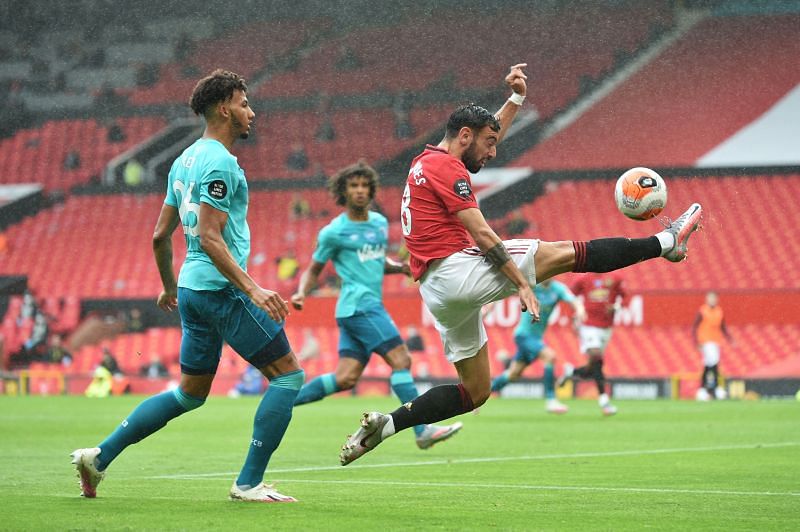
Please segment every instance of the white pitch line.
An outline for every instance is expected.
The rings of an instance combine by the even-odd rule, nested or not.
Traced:
[[[548,460],[583,458],[594,458],[650,455],[676,453],[706,452],[768,448],[775,448],[800,446],[800,442],[780,442],[778,443],[759,443],[713,446],[699,447],[669,448],[645,450],[634,450],[534,455],[470,458],[460,459],[446,459],[422,461],[353,465],[348,467],[336,466],[317,466],[277,469],[269,469],[267,474],[333,471],[350,471],[354,470],[439,465],[447,465],[517,461]],[[145,477],[151,479],[192,480],[207,478],[228,477],[239,472],[219,472],[215,473],[177,474]]]
[[[800,497],[800,492],[775,492],[737,491],[710,489],[660,488],[635,487],[567,486],[541,485],[479,483],[443,482],[415,482],[384,480],[327,480],[305,479],[274,479],[275,482],[298,483],[372,485],[388,485],[404,487],[427,487],[497,489],[517,489],[551,491],[580,491],[605,492],[657,493],[694,494],[711,495],[752,496],[777,496]]]

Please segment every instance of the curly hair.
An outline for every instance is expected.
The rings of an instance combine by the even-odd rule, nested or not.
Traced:
[[[363,177],[367,178],[370,190],[369,194],[370,200],[374,200],[379,182],[379,177],[377,171],[368,164],[363,158],[356,163],[341,169],[328,179],[328,187],[331,194],[335,200],[337,205],[343,206],[346,205],[346,192],[348,179],[352,177]]]
[[[196,115],[201,115],[206,116],[210,109],[215,105],[221,102],[229,101],[233,96],[234,90],[240,90],[246,93],[247,87],[244,78],[237,74],[223,69],[216,69],[209,75],[198,81],[193,90],[191,98],[189,103],[192,110]]]
[[[488,125],[494,132],[499,132],[501,128],[499,120],[490,112],[486,109],[473,103],[470,103],[459,106],[450,116],[446,128],[446,138],[455,138],[462,127],[468,127],[473,130],[479,130]]]

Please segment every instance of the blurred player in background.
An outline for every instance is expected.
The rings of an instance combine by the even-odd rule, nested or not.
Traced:
[[[595,381],[598,391],[598,402],[604,415],[610,416],[616,414],[617,408],[611,404],[606,388],[606,382],[603,370],[604,354],[611,337],[616,312],[627,299],[621,276],[617,273],[587,273],[579,278],[573,286],[573,291],[576,296],[582,297],[585,309],[585,320],[580,323],[578,329],[580,348],[581,352],[588,357],[587,364],[577,368],[565,363],[564,371],[559,381],[560,386],[569,378],[591,379]]]
[[[233,72],[218,70],[197,82],[190,103],[192,110],[206,119],[204,134],[177,158],[169,173],[167,194],[153,236],[153,248],[163,287],[156,304],[167,312],[178,309],[183,327],[180,353],[181,383],[176,389],[145,399],[98,447],[75,450],[71,455],[78,471],[83,496],[93,498],[109,464],[127,447],[161,429],[172,419],[203,405],[210,390],[219,362],[224,340],[267,378],[270,384],[257,409],[245,462],[229,493],[232,500],[263,502],[295,502],[294,498],[280,494],[262,480],[272,453],[278,446],[290,422],[294,400],[304,381],[304,375],[288,343],[282,324],[288,313],[288,304],[277,293],[260,287],[246,272],[250,249],[250,234],[247,222],[248,188],[244,173],[229,150],[237,139],[248,137],[255,114],[249,106],[245,80]],[[186,238],[187,256],[176,281],[173,266],[172,235],[180,225]]]
[[[701,384],[697,396],[698,400],[708,400],[712,398],[724,399],[726,395],[725,390],[719,386],[719,367],[721,352],[721,344],[723,337],[728,340],[729,344],[733,345],[734,341],[725,324],[723,311],[719,304],[717,292],[710,291],[706,295],[705,303],[700,308],[693,325],[693,335],[695,344],[702,355],[704,367],[701,378]]]
[[[470,172],[475,173],[496,156],[496,146],[502,140],[524,100],[526,89],[525,63],[512,66],[504,81],[514,93],[495,115],[475,104],[462,105],[452,113],[447,123],[445,136],[437,146],[429,146],[412,162],[401,204],[401,222],[413,277],[420,282],[420,295],[433,316],[448,358],[456,367],[461,383],[436,386],[388,415],[378,412],[364,413],[359,429],[345,441],[340,456],[341,465],[346,465],[368,452],[397,432],[416,425],[433,423],[471,411],[485,402],[492,393],[486,330],[483,325],[481,310],[484,305],[517,294],[524,310],[529,310],[534,319],[539,319],[539,306],[531,286],[559,274],[569,272],[607,272],[659,257],[676,263],[686,258],[688,238],[699,225],[702,209],[695,203],[663,231],[646,239],[608,238],[585,241],[546,242],[529,239],[502,241],[484,219],[472,190]]]
[[[491,390],[499,392],[510,382],[518,381],[524,369],[540,358],[544,365],[543,382],[546,402],[545,411],[556,414],[563,414],[568,411],[568,407],[555,398],[555,387],[554,366],[556,355],[555,351],[544,343],[544,336],[552,313],[559,301],[563,301],[573,307],[577,320],[584,320],[584,309],[582,304],[563,283],[549,279],[534,286],[534,293],[539,303],[539,321],[533,321],[530,313],[522,312],[514,335],[517,351],[508,369],[492,381]]]
[[[295,401],[296,406],[319,400],[336,392],[352,389],[360,378],[373,352],[378,353],[392,369],[389,385],[403,404],[419,396],[410,370],[411,358],[397,328],[383,305],[382,285],[385,274],[410,274],[409,265],[395,262],[386,256],[388,241],[388,222],[384,216],[369,209],[378,188],[378,173],[363,160],[341,170],[329,179],[329,188],[337,204],[346,209],[320,231],[311,263],[302,274],[297,292],[290,298],[295,309],[302,310],[307,295],[314,287],[327,261],[331,260],[342,281],[342,289],[336,305],[336,319],[339,330],[339,361],[335,372],[320,375],[303,386]],[[457,423],[449,426],[419,425],[414,427],[417,445],[424,450],[460,431],[462,424]]]

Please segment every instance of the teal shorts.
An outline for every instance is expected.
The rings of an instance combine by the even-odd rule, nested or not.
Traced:
[[[282,325],[274,321],[239,289],[230,287],[215,291],[197,291],[186,288],[178,288],[178,309],[181,317],[182,333],[180,360],[182,372],[189,375],[202,375],[215,374],[221,355],[223,341],[228,343],[240,356],[255,367],[260,368],[288,354],[291,350]]]
[[[383,305],[366,310],[358,312],[352,316],[336,319],[339,329],[339,356],[353,358],[360,361],[363,365],[367,364],[373,352],[383,356],[396,347],[404,343],[397,328]]]
[[[546,346],[541,337],[530,335],[520,335],[513,337],[517,346],[517,352],[514,358],[515,361],[519,361],[526,365],[530,364],[536,360],[541,352]]]

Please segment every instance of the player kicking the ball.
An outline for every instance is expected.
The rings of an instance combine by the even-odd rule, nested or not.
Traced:
[[[384,307],[382,297],[382,287],[385,274],[411,274],[408,265],[392,261],[386,255],[388,240],[388,222],[382,214],[368,210],[378,187],[378,173],[363,160],[341,170],[330,178],[329,188],[338,205],[346,207],[346,211],[335,218],[320,231],[311,264],[302,274],[297,292],[290,299],[295,309],[302,310],[306,295],[311,291],[328,260],[332,261],[342,281],[342,289],[336,305],[336,319],[339,329],[339,362],[335,372],[320,375],[303,386],[294,402],[296,406],[319,400],[339,391],[352,389],[360,378],[373,352],[378,353],[392,369],[389,385],[403,404],[419,396],[410,370],[411,360],[408,350],[391,318]],[[419,425],[413,427],[418,448],[425,449],[449,438],[462,428],[461,422],[449,426]]]
[[[477,172],[496,155],[496,146],[503,138],[524,100],[526,89],[525,63],[512,66],[505,80],[514,93],[495,115],[475,104],[462,105],[450,115],[443,140],[436,146],[429,146],[412,162],[401,204],[401,220],[413,277],[420,281],[420,295],[434,318],[448,358],[455,366],[460,379],[460,384],[436,386],[389,414],[375,412],[365,413],[358,430],[345,442],[340,455],[341,465],[349,464],[397,432],[419,424],[430,424],[472,411],[487,400],[491,392],[487,336],[481,317],[481,307],[517,293],[524,311],[529,310],[535,320],[539,319],[539,307],[531,286],[565,272],[607,272],[659,257],[678,263],[686,258],[688,237],[698,228],[702,210],[700,204],[693,204],[663,231],[649,238],[609,238],[586,241],[547,242],[530,239],[502,241],[485,221],[472,191],[469,172]]]

